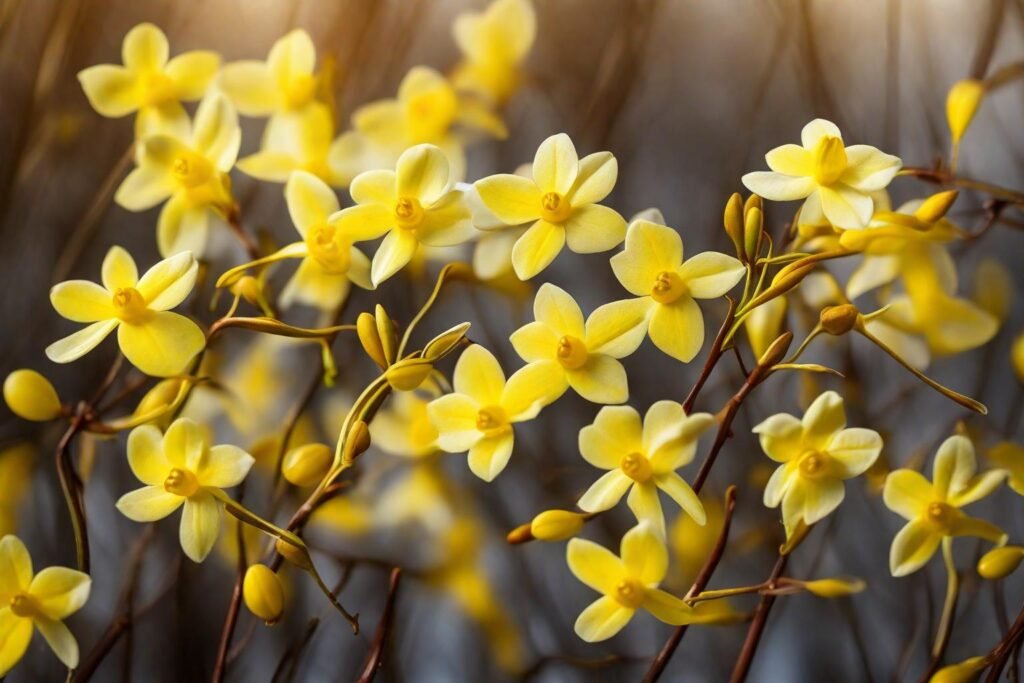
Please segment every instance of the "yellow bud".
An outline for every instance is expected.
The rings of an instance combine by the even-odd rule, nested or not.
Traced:
[[[275,543],[275,549],[283,558],[291,564],[302,569],[307,570],[311,569],[313,565],[310,556],[306,550],[280,538]]]
[[[578,534],[586,520],[586,515],[564,510],[547,510],[537,515],[530,524],[530,529],[533,537],[540,540],[549,541],[558,541],[570,538]]]
[[[761,197],[755,194],[751,194],[744,203],[744,208],[743,210],[744,216],[753,208],[763,211],[763,202]]]
[[[280,579],[277,574],[264,564],[253,564],[247,569],[243,583],[243,597],[246,605],[253,614],[264,621],[269,627],[278,621],[282,615],[284,603],[284,594]]]
[[[861,315],[855,305],[849,304],[842,304],[835,306],[830,306],[825,308],[820,312],[819,321],[823,329],[829,334],[835,336],[840,336],[849,332],[857,325]]]
[[[438,335],[425,346],[423,352],[423,357],[428,360],[435,361],[445,356],[453,350],[463,341],[470,326],[470,322],[465,322],[454,327]]]
[[[786,331],[776,339],[768,348],[758,361],[759,366],[769,367],[774,365],[782,360],[790,345],[794,336],[792,332]]]
[[[527,523],[519,526],[510,531],[506,536],[506,539],[509,544],[516,545],[535,540],[531,530],[531,523]]]
[[[282,474],[287,481],[299,487],[309,487],[319,483],[327,472],[333,460],[333,452],[327,445],[320,443],[310,443],[290,450],[286,455],[282,464]]]
[[[1016,570],[1024,557],[1024,548],[1017,546],[1004,546],[990,551],[981,557],[977,565],[977,573],[985,579],[994,580],[1002,579]]]
[[[11,411],[23,419],[40,422],[52,420],[60,415],[62,411],[61,403],[53,386],[44,376],[34,370],[20,369],[9,374],[4,382],[3,389],[4,398]]]
[[[979,107],[985,92],[984,83],[975,79],[965,79],[954,84],[948,94],[946,102],[946,112],[948,125],[954,142],[959,142],[967,130]]]
[[[958,190],[948,190],[931,195],[915,210],[914,215],[917,219],[927,224],[935,223],[946,215],[958,196]]]
[[[181,389],[181,379],[172,378],[160,381],[143,396],[134,410],[135,416],[146,415],[167,408],[173,403]]]
[[[408,358],[393,365],[386,370],[385,377],[392,388],[398,391],[412,391],[419,387],[429,376],[433,369],[433,365],[431,361],[421,358]]]
[[[368,426],[366,422],[362,420],[356,420],[350,429],[345,441],[343,453],[343,462],[350,463],[354,461],[356,457],[367,450],[371,444],[371,438]]]
[[[744,324],[754,355],[759,358],[779,334],[783,325],[788,305],[785,297],[776,297],[755,308],[744,320]]]
[[[743,201],[740,193],[733,193],[726,205],[724,213],[724,225],[725,231],[730,238],[736,250],[737,256],[744,257],[743,241],[744,226],[743,213]]]
[[[1024,333],[1020,333],[1014,340],[1011,351],[1011,359],[1014,370],[1020,382],[1024,384]]]
[[[263,300],[262,287],[259,281],[254,277],[250,275],[245,275],[230,286],[230,291],[234,294],[240,296],[254,306],[260,306]]]
[[[383,349],[384,356],[389,364],[394,363],[397,357],[398,337],[397,331],[394,323],[380,304],[375,307],[375,317],[378,335]]]
[[[936,672],[930,679],[929,683],[967,683],[976,679],[977,675],[988,665],[988,658],[983,656],[975,656],[956,664],[944,667]]]
[[[760,208],[754,206],[747,210],[744,219],[744,248],[747,258],[752,261],[756,259],[758,255],[758,249],[763,228],[763,214]]]
[[[865,589],[866,583],[860,579],[836,577],[809,581],[803,583],[803,587],[809,592],[817,596],[825,598],[835,598],[842,597],[858,593]]]
[[[377,328],[375,317],[371,313],[363,312],[358,316],[356,324],[358,338],[363,348],[369,357],[382,369],[386,369],[388,364]]]

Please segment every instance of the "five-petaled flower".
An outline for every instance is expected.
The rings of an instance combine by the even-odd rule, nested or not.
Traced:
[[[452,79],[457,88],[478,93],[500,105],[517,90],[522,79],[521,64],[529,52],[536,35],[536,15],[531,0],[494,0],[483,12],[468,12],[458,15],[453,26],[454,38],[464,57],[454,69]]]
[[[137,168],[126,177],[115,194],[115,202],[131,211],[144,211],[168,199],[160,214],[157,227],[157,241],[161,254],[165,256],[188,250],[201,257],[206,245],[211,211],[224,218],[235,209],[228,174],[236,160],[241,140],[241,133],[234,108],[223,94],[211,93],[200,103],[190,133],[180,137],[164,134],[152,135],[141,140],[136,151]]]
[[[566,243],[575,253],[595,253],[612,249],[623,241],[626,230],[625,220],[617,211],[599,204],[613,189],[618,175],[617,159],[609,152],[597,152],[580,160],[571,139],[563,133],[548,137],[537,150],[532,167],[532,178],[509,174],[498,174],[475,182],[481,201],[503,222],[511,226],[532,223],[529,229],[516,241],[512,255],[513,265],[517,276],[522,280],[530,279],[546,268],[560,252]]]
[[[638,609],[644,609],[661,621],[675,625],[716,621],[723,616],[721,610],[704,607],[704,602],[694,609],[681,599],[658,588],[668,570],[668,552],[662,540],[648,524],[642,523],[626,533],[621,540],[620,558],[599,544],[580,538],[570,539],[567,548],[567,562],[572,573],[582,582],[603,595],[581,612],[575,624],[576,633],[587,642],[603,641],[617,634],[632,618]]]
[[[700,253],[684,261],[683,239],[674,229],[639,218],[629,226],[625,241],[625,249],[610,259],[613,272],[621,284],[639,299],[614,302],[608,305],[615,310],[627,311],[639,305],[646,309],[649,321],[648,332],[653,343],[665,353],[683,362],[688,362],[699,352],[705,337],[703,315],[695,300],[721,297],[741,280],[746,270],[737,259],[717,252]]]
[[[916,571],[928,562],[944,539],[959,536],[973,536],[1001,544],[1006,542],[1006,534],[992,523],[966,515],[960,508],[987,496],[1003,482],[1007,472],[998,469],[976,474],[976,458],[973,444],[965,436],[955,435],[943,441],[936,454],[933,465],[933,479],[931,483],[916,470],[900,469],[890,472],[885,482],[883,497],[886,506],[909,521],[895,536],[890,551],[890,571],[895,576],[904,576]]]
[[[696,451],[698,438],[714,423],[714,417],[706,413],[687,415],[679,403],[665,400],[654,403],[647,411],[642,424],[639,413],[629,406],[611,406],[602,408],[591,425],[584,427],[579,434],[579,449],[585,460],[594,466],[608,471],[587,490],[577,503],[580,508],[591,513],[610,509],[629,491],[627,503],[639,522],[648,522],[661,538],[665,538],[665,521],[658,493],[659,489],[671,496],[681,508],[699,524],[703,525],[706,520],[705,509],[690,485],[675,471],[692,461]]]
[[[164,434],[154,425],[144,425],[132,430],[128,440],[128,460],[133,473],[146,486],[123,495],[116,504],[119,511],[136,522],[152,522],[166,517],[183,505],[180,529],[180,543],[186,555],[195,562],[202,562],[213,548],[222,527],[223,503],[217,497],[223,494],[220,489],[233,487],[241,483],[254,463],[254,458],[238,447],[230,445],[210,446],[208,434],[202,426],[186,418],[181,418],[172,423]]]
[[[626,371],[618,359],[631,354],[643,340],[645,332],[645,310],[637,308],[626,310],[605,305],[595,310],[584,323],[582,312],[572,296],[555,285],[546,282],[538,291],[534,301],[535,322],[529,323],[512,334],[510,340],[517,353],[528,363],[547,363],[557,370],[554,374],[560,377],[558,395],[570,386],[583,398],[596,403],[616,404],[628,400],[628,392]]]
[[[472,472],[485,481],[492,481],[506,466],[512,453],[514,440],[513,424],[533,419],[542,408],[553,400],[552,387],[557,386],[559,371],[549,364],[530,364],[517,371],[506,381],[503,371],[494,356],[482,346],[472,345],[462,352],[454,372],[454,392],[435,399],[428,406],[429,414],[438,432],[437,443],[442,450],[453,453],[469,451],[469,466]]]
[[[801,145],[789,144],[775,148],[765,155],[771,172],[752,172],[743,176],[742,181],[747,188],[761,196],[774,201],[805,199],[801,212],[801,223],[818,224],[823,217],[836,227],[843,229],[859,229],[867,226],[874,211],[874,202],[870,194],[886,187],[903,165],[900,159],[867,145],[845,146],[838,126],[824,119],[816,119],[805,125],[801,133]]]
[[[447,157],[434,145],[424,144],[411,147],[400,155],[395,170],[373,170],[362,173],[353,180],[350,190],[356,205],[345,209],[332,218],[332,222],[357,241],[373,240],[387,233],[373,258],[371,270],[371,281],[375,287],[393,275],[410,262],[419,245],[436,246],[451,246],[467,241],[474,232],[470,211],[460,190],[454,189]]]
[[[190,51],[169,59],[169,46],[166,36],[157,26],[143,22],[126,33],[122,46],[123,65],[101,64],[79,71],[78,78],[90,103],[97,112],[106,117],[119,118],[138,111],[134,133],[140,139],[152,134],[166,134],[174,136],[187,136],[189,129],[189,117],[181,102],[201,99],[220,67],[220,57],[212,51]]]
[[[70,669],[77,667],[79,658],[77,642],[63,620],[79,610],[88,600],[91,588],[91,579],[87,574],[66,567],[47,567],[35,575],[29,553],[20,539],[13,535],[5,535],[0,541],[0,677],[6,676],[26,652],[34,632],[37,628],[60,661]]]
[[[787,536],[791,535],[801,521],[808,525],[818,522],[837,508],[845,496],[844,480],[858,476],[870,468],[880,454],[883,444],[880,435],[873,430],[862,428],[846,428],[846,417],[842,398],[835,391],[827,391],[816,398],[801,419],[785,413],[773,415],[756,426],[753,431],[759,435],[762,448],[767,456],[781,464],[769,479],[764,492],[764,505],[774,508],[782,504],[782,514]]]
[[[159,262],[139,277],[134,259],[122,248],[114,245],[108,252],[102,264],[101,275],[102,285],[83,280],[67,281],[54,286],[49,294],[52,305],[61,316],[76,322],[90,323],[87,327],[49,345],[45,352],[53,362],[64,363],[74,361],[92,350],[117,327],[120,350],[129,361],[144,373],[155,376],[169,376],[183,372],[191,360],[205,345],[205,335],[192,320],[169,310],[179,305],[192,291],[199,266],[190,252],[184,252]]]

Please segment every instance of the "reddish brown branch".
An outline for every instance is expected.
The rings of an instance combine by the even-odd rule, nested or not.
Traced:
[[[364,664],[359,679],[359,683],[371,683],[380,667],[382,666],[387,640],[394,623],[395,607],[402,572],[401,568],[396,567],[391,571],[388,592],[379,626],[375,634],[372,646]]]

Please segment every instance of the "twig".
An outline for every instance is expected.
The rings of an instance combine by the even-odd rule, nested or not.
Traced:
[[[380,622],[374,637],[373,644],[364,664],[359,679],[359,683],[372,683],[377,671],[382,665],[387,639],[393,626],[397,595],[402,572],[401,568],[395,567],[390,575],[388,592]]]
[[[247,557],[244,534],[246,525],[240,521],[236,525],[236,535],[238,550],[238,560],[237,573],[223,627],[216,661],[211,679],[212,683],[221,683],[224,679],[227,666],[227,658],[235,625],[236,625],[241,603],[243,583],[247,567]]]
[[[730,683],[740,683],[746,679],[766,624],[771,609],[777,596],[769,592],[762,595],[730,679]],[[784,571],[790,554],[780,553],[766,583],[772,587]]]

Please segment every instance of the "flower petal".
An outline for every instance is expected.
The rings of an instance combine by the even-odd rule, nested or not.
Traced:
[[[934,530],[933,526],[924,520],[913,520],[904,526],[894,538],[890,550],[890,570],[893,576],[905,576],[918,570],[931,559],[940,544],[941,534]]]
[[[450,188],[450,173],[448,160],[443,152],[436,145],[422,144],[407,149],[399,158],[396,165],[396,184],[398,196],[417,199],[425,206],[431,205],[447,193]]]
[[[222,519],[222,505],[211,494],[203,492],[193,496],[186,500],[183,511],[179,532],[180,542],[183,550],[189,558],[198,563],[203,561],[211,551],[221,531]]]
[[[637,219],[629,225],[626,235],[624,251],[613,256],[610,260],[613,272],[621,284],[631,293],[638,296],[648,296],[660,272],[675,272],[683,261],[683,242],[678,232],[674,229],[645,220]]]
[[[162,485],[144,487],[125,494],[116,502],[117,509],[128,518],[137,522],[150,522],[165,518],[176,510],[187,500],[183,497],[167,492]]]
[[[663,535],[657,535],[654,528],[642,522],[625,533],[622,539],[620,550],[623,566],[630,577],[638,580],[645,585],[655,585],[661,582],[667,572],[668,566],[668,554]],[[645,487],[651,489],[655,487]]]
[[[946,439],[940,446],[936,454],[933,465],[933,480],[935,490],[942,500],[946,500],[951,494],[963,489],[967,483],[973,478],[976,471],[976,462],[974,446],[968,438],[960,435],[955,435]]]
[[[972,478],[959,489],[952,491],[949,498],[950,503],[958,507],[962,507],[986,497],[1002,484],[1008,473],[1004,470],[990,470]]]
[[[91,580],[88,574],[65,567],[52,566],[45,568],[32,579],[29,590],[37,608],[49,619],[61,620],[80,610],[88,599],[91,587]]]
[[[93,108],[103,116],[114,118],[122,117],[138,109],[140,102],[137,96],[135,75],[125,67],[112,65],[96,65],[80,71],[77,76],[85,94]]]
[[[192,147],[211,161],[218,170],[228,173],[237,159],[241,141],[241,131],[238,124],[237,112],[227,97],[220,93],[212,92],[201,101],[197,109],[193,126]]]
[[[627,498],[627,504],[635,516],[638,522],[647,522],[660,538],[665,538],[665,525],[664,516],[657,489],[653,482],[642,483],[636,483],[631,489]]]
[[[540,216],[541,194],[536,184],[530,179],[510,174],[497,174],[477,181],[474,186],[483,204],[500,220],[509,225],[517,225],[537,220]]]
[[[814,160],[810,151],[799,145],[787,144],[773,149],[766,154],[765,159],[770,169],[775,172],[789,176],[814,176]]]
[[[588,540],[579,538],[573,538],[567,544],[566,555],[568,567],[575,577],[586,585],[599,593],[610,594],[614,593],[617,585],[625,575],[625,565],[612,551],[598,544]]]
[[[658,488],[666,492],[680,507],[686,514],[693,518],[697,524],[703,526],[707,520],[706,512],[699,498],[690,485],[680,476],[673,471],[655,476],[655,481]]]
[[[54,653],[63,664],[70,669],[78,667],[79,655],[78,644],[70,630],[62,621],[37,616],[33,621],[34,625],[40,632]]]
[[[0,609],[0,677],[6,676],[9,671],[17,664],[24,655],[32,638],[34,626],[31,619],[16,616],[9,608]]]
[[[358,204],[381,204],[385,206],[390,206],[394,204],[397,198],[396,189],[396,176],[395,171],[383,169],[365,171],[354,178],[349,189],[353,200]]]
[[[627,228],[625,219],[616,211],[606,206],[595,204],[589,204],[575,209],[564,224],[566,239],[569,249],[575,253],[586,254],[607,251],[624,242]]]
[[[653,343],[666,354],[684,363],[693,359],[701,349],[704,339],[704,325],[702,313],[696,302],[687,295],[670,304],[657,305],[652,312],[649,327],[649,335]]]
[[[316,59],[316,51],[312,39],[304,29],[294,29],[275,42],[268,55],[267,65],[278,84],[286,86],[298,78],[311,75],[315,69]]]
[[[579,451],[586,461],[598,468],[609,470],[617,469],[622,459],[628,454],[642,451],[642,426],[640,417],[636,410],[628,406],[606,406],[599,411],[593,423],[581,429],[578,438]]]
[[[330,217],[330,223],[340,229],[349,240],[356,241],[374,240],[395,227],[395,217],[391,208],[380,204],[370,203],[372,204],[358,204],[344,209]]]
[[[205,336],[198,326],[189,318],[167,311],[158,311],[153,313],[141,324],[122,323],[119,327],[118,334],[119,345],[126,358],[142,372],[151,376],[164,377],[176,375],[184,372],[191,361],[205,346]]]
[[[843,399],[834,391],[826,391],[817,397],[807,409],[802,420],[805,445],[820,450],[826,450],[832,437],[846,426],[846,420]]]
[[[869,223],[874,207],[874,203],[870,196],[850,187],[842,185],[837,185],[833,187],[819,187],[818,192],[821,199],[822,209],[826,218],[835,226],[841,228],[863,228]]]
[[[614,358],[622,358],[631,354],[638,348],[647,334],[649,318],[655,305],[647,296],[608,303],[597,308],[588,317],[585,327],[586,331],[585,340],[588,352],[606,354]]]
[[[771,508],[777,508],[785,496],[793,480],[792,473],[792,468],[784,464],[776,468],[769,479],[765,487],[763,498],[764,506]]]
[[[516,241],[512,253],[512,259],[513,267],[518,278],[525,281],[530,279],[545,269],[558,255],[564,246],[566,238],[566,232],[562,226],[549,223],[543,220],[538,220]]]
[[[592,603],[580,614],[575,623],[574,628],[578,636],[586,642],[598,642],[606,640],[617,634],[632,618],[635,613],[634,609],[624,607],[613,598],[605,596],[600,598]]]
[[[482,346],[475,344],[466,348],[462,353],[456,365],[453,381],[455,392],[473,398],[481,406],[492,406],[500,403],[505,382],[505,376],[497,360],[492,353]]]
[[[545,283],[539,288],[535,297],[533,307],[535,320],[548,326],[555,334],[572,336],[582,340],[586,335],[584,318],[579,306],[570,294],[564,290],[550,283]]]
[[[21,539],[11,534],[6,534],[0,541],[0,584],[5,592],[17,592],[28,588],[33,577],[32,561],[27,549]]]
[[[806,524],[810,525],[819,521],[835,510],[841,503],[845,495],[845,488],[842,481],[831,477],[825,477],[818,480],[802,482],[804,486],[804,505],[803,518]]]
[[[219,86],[230,98],[241,114],[248,116],[268,116],[275,111],[279,98],[277,86],[268,66],[263,62],[256,60],[245,60],[226,64],[219,75]]]
[[[568,135],[561,133],[549,137],[541,143],[535,155],[532,171],[533,179],[539,189],[543,193],[553,192],[563,196],[568,195],[577,177],[579,169],[579,159],[575,148]]]
[[[633,481],[619,469],[611,469],[594,482],[577,502],[578,507],[587,512],[598,512],[610,509],[616,505],[626,493]]]
[[[750,172],[742,176],[741,180],[744,186],[752,192],[772,201],[788,201],[806,198],[814,192],[817,186],[813,178],[801,176],[797,177],[771,172]]]
[[[188,101],[200,99],[206,92],[217,73],[220,67],[220,57],[215,51],[197,50],[183,53],[169,60],[165,69],[165,73],[174,83],[179,99]]]
[[[195,472],[201,485],[222,488],[228,488],[239,485],[246,477],[255,461],[253,457],[242,449],[236,446],[223,444],[211,447],[208,452],[208,457],[204,459],[202,466]]]
[[[135,476],[143,483],[150,486],[162,486],[169,472],[174,466],[163,452],[163,435],[155,425],[147,424],[133,429],[129,435],[127,443],[127,456],[130,468]]]
[[[761,447],[767,456],[777,462],[788,462],[801,454],[803,429],[801,421],[794,416],[784,413],[779,413],[768,418],[754,427],[752,431],[760,436]]]
[[[193,256],[202,257],[207,243],[210,218],[210,212],[207,206],[191,202],[186,194],[182,193],[174,196],[165,204],[159,215],[157,229],[157,241],[160,254],[166,258],[185,252],[190,252]]]
[[[616,158],[609,152],[597,152],[589,155],[580,160],[577,177],[568,196],[570,203],[575,206],[581,206],[602,201],[613,189],[617,179],[618,165]]]
[[[122,45],[122,60],[124,65],[134,72],[145,72],[162,71],[167,62],[169,53],[169,46],[165,34],[156,26],[148,22],[141,23],[134,27],[125,35]]]
[[[893,511],[909,520],[915,519],[923,514],[927,507],[936,497],[932,484],[920,473],[909,469],[898,469],[889,473],[886,478],[883,491],[883,499],[886,506]]]
[[[48,358],[54,362],[61,363],[66,363],[76,360],[90,351],[106,338],[118,325],[120,321],[115,319],[97,322],[55,342],[46,347],[45,352]]]
[[[970,536],[984,539],[997,544],[1002,544],[1006,542],[1007,536],[1001,528],[987,521],[961,514],[954,519],[950,529],[950,535],[956,537]]]
[[[111,292],[119,288],[135,287],[138,282],[138,271],[134,260],[124,248],[115,245],[108,250],[101,267],[101,280],[105,288]]]
[[[839,466],[839,471],[835,473],[843,479],[855,477],[867,471],[876,461],[883,446],[882,438],[876,431],[863,428],[844,429],[833,436],[827,447],[826,452]]]
[[[605,404],[622,404],[629,398],[627,374],[621,362],[610,356],[602,354],[591,354],[580,368],[566,371],[565,375],[570,386],[583,398],[594,403]]]
[[[137,289],[151,309],[158,311],[168,310],[179,305],[193,289],[198,270],[198,263],[191,253],[183,252],[159,262],[144,273],[137,285]]]
[[[869,192],[881,190],[889,185],[902,166],[901,158],[886,154],[873,147],[866,145],[853,145],[845,148],[845,152],[847,156],[847,167],[840,179],[841,182],[863,192]]]
[[[486,437],[479,440],[469,449],[468,458],[468,464],[471,471],[483,481],[490,482],[505,469],[512,453],[514,442],[512,431],[493,437]]]
[[[322,180],[313,174],[303,171],[295,171],[288,179],[285,189],[285,197],[290,217],[300,235],[305,238],[309,230],[314,227],[327,224],[329,217],[339,211],[339,202],[333,190]]]
[[[373,258],[371,268],[371,281],[375,288],[399,271],[410,262],[418,246],[418,242],[414,236],[403,230],[391,230],[383,240]]]
[[[838,127],[833,123],[825,119],[818,118],[813,120],[804,126],[801,132],[801,143],[805,149],[812,150],[821,138],[826,137],[833,137],[842,139],[841,133]]]
[[[282,291],[279,300],[281,308],[288,308],[295,302],[317,307],[325,311],[333,311],[340,305],[349,291],[349,279],[347,275],[326,272],[313,258],[304,258],[295,273]],[[367,275],[369,269],[367,262]]]
[[[519,422],[531,419],[536,416],[543,407],[558,399],[567,388],[564,372],[558,363],[551,361],[541,361],[535,363],[531,363],[518,370],[510,376],[501,393],[500,404],[505,410],[511,422]]]
[[[438,432],[437,442],[439,447],[447,452],[456,453],[468,451],[482,436],[476,425],[480,405],[470,397],[458,393],[442,396],[430,402],[427,409],[432,423]]]
[[[111,293],[98,284],[83,280],[72,280],[57,284],[50,291],[50,301],[57,313],[69,320],[76,322],[90,323],[107,320],[116,317],[112,302],[112,297]]]
[[[525,325],[511,334],[509,340],[519,356],[528,363],[546,360],[556,360],[557,349],[559,337],[557,333],[544,323],[535,321]]]
[[[716,252],[702,252],[684,262],[678,272],[686,284],[692,297],[700,299],[709,299],[721,297],[733,288],[744,276],[746,269],[740,261],[732,257]]]

